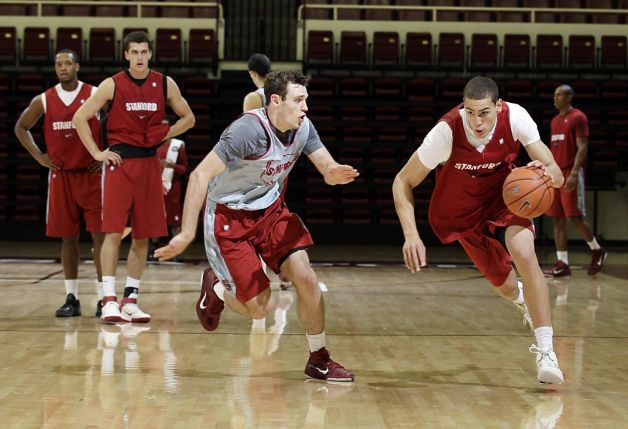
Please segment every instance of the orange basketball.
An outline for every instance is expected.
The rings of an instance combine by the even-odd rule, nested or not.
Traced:
[[[521,217],[530,218],[538,217],[547,211],[551,205],[554,197],[554,189],[551,185],[551,180],[548,176],[544,176],[542,169],[535,167],[523,167],[512,170],[504,182],[502,190],[503,200],[511,212]]]

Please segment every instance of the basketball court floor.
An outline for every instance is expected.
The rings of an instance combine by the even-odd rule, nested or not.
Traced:
[[[612,248],[604,272],[593,277],[586,276],[587,253],[570,251],[573,276],[559,280],[548,279],[554,319],[555,346],[566,381],[557,387],[537,384],[534,356],[527,350],[534,340],[513,304],[501,300],[455,246],[427,251],[432,265],[420,273],[411,275],[400,263],[399,247],[315,247],[311,253],[326,303],[327,343],[333,358],[356,373],[355,383],[335,384],[304,379],[303,373],[308,347],[296,314],[295,290],[282,290],[274,283],[275,311],[265,320],[265,326],[252,328],[251,322],[225,308],[218,331],[207,333],[199,326],[194,309],[202,270],[206,265],[199,247],[185,255],[199,263],[151,264],[146,271],[140,294],[141,307],[154,316],[150,324],[105,325],[93,317],[97,297],[93,285],[93,263],[81,263],[79,294],[84,316],[66,319],[52,316],[64,300],[63,277],[57,258],[58,244],[0,243],[0,348],[0,428],[527,428],[628,428],[628,251]],[[540,251],[541,261],[553,262],[552,251]],[[119,291],[126,272],[123,264],[118,271]]]

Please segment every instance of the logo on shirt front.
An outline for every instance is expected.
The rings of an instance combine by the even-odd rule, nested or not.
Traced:
[[[52,127],[53,131],[67,130],[71,130],[74,129],[74,125],[73,125],[72,121],[54,121],[56,122],[52,122]]]
[[[126,111],[143,111],[156,112],[157,110],[157,103],[149,102],[128,102],[130,103],[125,103],[125,107]]]
[[[551,136],[551,140],[552,142],[557,141],[561,141],[565,140],[565,134],[552,134]]]
[[[453,167],[459,170],[468,171],[489,170],[493,170],[503,163],[501,161],[496,163],[471,164],[461,163],[456,163]]]
[[[267,162],[264,171],[260,177],[266,186],[270,186],[276,182],[278,175],[289,170],[299,157],[299,154],[285,154],[284,157],[291,157],[287,162],[283,162],[275,160],[271,160]]]

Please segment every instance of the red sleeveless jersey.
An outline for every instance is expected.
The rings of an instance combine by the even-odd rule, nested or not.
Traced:
[[[576,137],[588,137],[589,133],[588,124],[588,120],[585,114],[578,109],[573,108],[564,116],[558,114],[551,120],[551,139],[550,148],[556,162],[561,169],[568,169],[572,167],[574,162],[577,151],[577,146]]]
[[[120,72],[113,76],[115,91],[112,104],[107,123],[108,137],[108,142],[110,146],[123,143],[140,147],[151,147],[159,145],[167,133],[169,126],[161,123],[165,116],[166,86],[166,77],[160,73],[151,70],[145,80],[140,84],[136,83],[126,71]]]
[[[72,123],[72,119],[75,113],[91,95],[93,86],[83,83],[75,98],[69,106],[65,105],[59,96],[55,87],[50,88],[45,92],[46,108],[44,119],[44,135],[48,154],[52,161],[65,170],[86,168],[94,160],[82,143]],[[98,146],[102,149],[101,138],[101,127],[99,119],[93,116],[88,122],[94,139]]]
[[[430,202],[429,213],[429,221],[435,233],[444,244],[461,239],[466,233],[479,227],[495,209],[506,208],[502,198],[502,185],[511,168],[513,162],[518,155],[519,143],[514,140],[510,125],[509,106],[502,101],[502,110],[498,113],[495,130],[492,138],[481,153],[468,142],[464,131],[463,120],[459,113],[461,106],[454,108],[440,119],[450,126],[453,136],[451,155],[444,165],[436,169],[436,185]]]

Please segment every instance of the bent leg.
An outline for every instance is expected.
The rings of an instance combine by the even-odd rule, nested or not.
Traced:
[[[531,315],[535,327],[551,326],[551,320],[549,296],[547,284],[543,273],[539,265],[534,248],[534,235],[530,230],[521,226],[515,225],[507,228],[506,233],[506,245],[523,280],[525,300]]]

